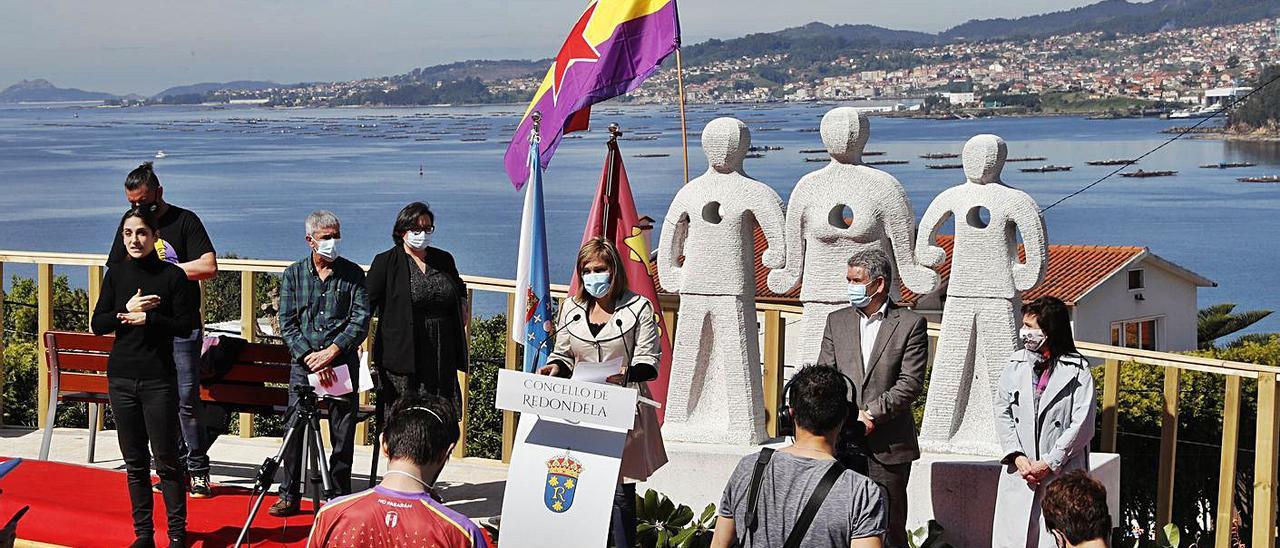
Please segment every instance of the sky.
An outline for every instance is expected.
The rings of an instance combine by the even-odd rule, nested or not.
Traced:
[[[151,95],[171,86],[210,81],[266,80],[284,83],[307,81],[340,81],[404,73],[414,68],[469,59],[531,59],[552,57],[586,4],[585,0],[229,0],[204,1],[120,0],[0,0],[0,89],[23,79],[45,78],[58,86],[115,93]],[[937,32],[975,18],[1017,17],[1078,7],[1096,0],[898,0],[874,2],[855,0],[682,0],[679,5],[684,44],[694,44],[710,38],[730,38],[818,21],[833,24],[871,24],[897,29]]]

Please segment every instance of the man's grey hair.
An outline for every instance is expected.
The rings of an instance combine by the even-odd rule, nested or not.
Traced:
[[[326,210],[317,210],[308,215],[305,221],[305,229],[307,235],[313,235],[318,229],[340,227],[339,218],[333,212]]]
[[[892,263],[888,257],[882,250],[876,249],[870,249],[857,252],[848,260],[848,267],[859,267],[863,268],[867,271],[869,279],[873,280],[878,277],[884,279],[887,283],[892,281],[893,277],[893,267]]]

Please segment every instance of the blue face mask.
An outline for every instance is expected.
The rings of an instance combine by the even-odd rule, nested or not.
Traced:
[[[865,306],[871,302],[873,296],[867,294],[867,284],[851,284],[848,285],[848,295],[849,301],[852,306],[860,308]]]
[[[608,292],[611,286],[611,277],[609,272],[594,273],[584,274],[582,277],[583,286],[589,294],[596,298],[601,298]]]

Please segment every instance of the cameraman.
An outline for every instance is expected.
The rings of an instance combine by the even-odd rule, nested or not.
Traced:
[[[893,265],[886,254],[879,250],[866,250],[854,254],[848,261],[847,277],[851,307],[832,312],[828,317],[818,360],[819,364],[835,366],[861,388],[858,394],[859,419],[865,430],[865,443],[859,443],[870,452],[866,475],[885,488],[888,496],[889,522],[886,545],[895,548],[906,548],[907,488],[912,464],[920,455],[912,412],[913,405],[922,392],[928,353],[927,322],[923,317],[892,302],[889,293],[894,277]],[[848,467],[859,467],[852,461],[862,453],[850,436],[842,436],[838,456]]]
[[[774,452],[744,457],[734,471],[724,491],[712,543],[713,548],[747,547],[754,548],[781,548],[785,546],[879,548],[888,523],[883,489],[864,475],[844,468],[835,459],[835,444],[849,411],[847,396],[848,384],[834,368],[810,366],[796,373],[789,385],[789,403],[795,426],[795,436],[792,445]],[[816,512],[805,510],[814,503]],[[819,497],[827,487],[824,499]]]
[[[318,373],[321,384],[328,385],[335,381],[334,368],[346,365],[351,378],[353,391],[337,400],[331,400],[328,407],[332,450],[330,469],[338,494],[351,494],[351,476],[357,408],[358,348],[368,333],[369,311],[363,271],[358,265],[338,255],[338,243],[341,237],[339,220],[331,211],[315,211],[305,221],[306,239],[312,250],[307,257],[294,263],[285,270],[281,284],[279,320],[282,335],[294,360],[289,383],[294,387],[309,384],[308,373]],[[283,465],[285,474],[280,484],[279,499],[268,511],[272,516],[285,517],[298,514],[300,507],[300,474],[303,437],[295,435],[284,454]],[[291,417],[296,415],[297,390],[290,390]]]

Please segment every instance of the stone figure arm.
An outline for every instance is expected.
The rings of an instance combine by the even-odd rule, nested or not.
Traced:
[[[663,222],[658,249],[658,261],[657,268],[660,282],[663,288],[673,293],[680,293],[683,288],[683,267],[678,263],[683,254],[684,246],[688,233],[690,218],[690,214],[681,194],[677,194]]]
[[[780,197],[771,189],[761,184],[762,189],[754,201],[756,205],[751,207],[751,212],[762,230],[768,245],[762,255],[762,263],[764,267],[772,269],[785,269],[787,257],[787,249],[785,229],[785,207]]]
[[[914,221],[915,217],[905,192],[884,201],[880,213],[882,226],[891,243],[901,282],[913,292],[923,295],[932,291],[936,286],[937,273],[930,268],[919,264],[913,248],[913,240],[915,231]]]
[[[807,223],[805,218],[806,210],[801,200],[796,199],[802,193],[799,184],[792,194],[785,216],[785,268],[771,270],[767,279],[769,290],[777,294],[784,294],[794,289],[801,279],[804,267],[805,249],[805,230]]]
[[[919,288],[908,286],[912,291],[922,295],[934,292],[941,283],[941,279],[937,272],[932,270],[943,263],[946,258],[945,250],[936,244],[937,235],[939,230],[952,214],[947,198],[949,194],[945,191],[930,204],[920,223],[914,251],[915,263],[924,270],[929,270],[932,274],[925,274],[923,270],[919,271],[923,280],[917,280]]]
[[[1027,195],[1020,193],[1025,200],[1013,210],[1012,216],[1018,229],[1021,233],[1025,251],[1025,262],[1013,264],[1012,272],[1015,288],[1019,291],[1027,291],[1036,286],[1043,278],[1046,272],[1048,259],[1047,242],[1047,232],[1043,216],[1037,204]]]
[[[897,378],[892,386],[877,398],[867,403],[867,410],[877,422],[883,422],[905,413],[911,413],[912,407],[923,391],[925,373],[927,366],[929,341],[927,329],[927,322],[924,317],[917,317],[906,338],[901,364]]]
[[[1071,399],[1072,404],[1070,422],[1063,430],[1045,460],[1046,463],[1056,474],[1067,460],[1087,451],[1095,432],[1096,402],[1093,377],[1086,362],[1081,358],[1074,395]],[[1066,364],[1059,363],[1059,367]]]
[[[1016,384],[1017,368],[1022,361],[1011,359],[1000,376],[999,384],[995,394],[994,408],[995,418],[995,424],[1003,455],[1002,464],[1012,464],[1017,456],[1027,454],[1018,437],[1015,407],[1019,405],[1029,405],[1030,402],[1019,401],[1022,395],[1018,393]]]

